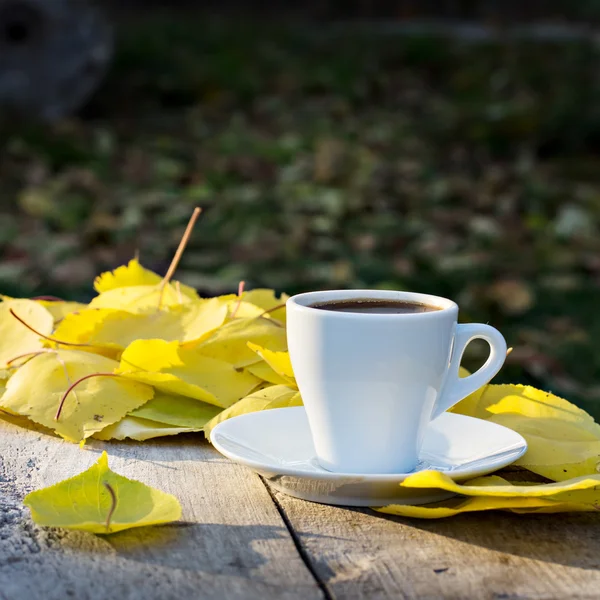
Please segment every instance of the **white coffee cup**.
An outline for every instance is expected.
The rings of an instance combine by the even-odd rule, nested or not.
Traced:
[[[342,290],[305,293],[291,297],[287,302],[287,337],[292,365],[305,407],[319,463],[326,470],[343,473],[404,473],[412,471],[417,465],[426,426],[430,421],[485,384],[498,372],[505,360],[507,348],[503,335],[493,327],[482,324],[457,324],[458,305],[449,299],[418,293],[372,290]],[[425,304],[440,310],[399,314],[343,312],[313,308],[313,304],[354,299],[391,300]],[[490,355],[482,368],[466,378],[459,378],[459,367],[465,347],[476,338],[484,339],[490,345]]]

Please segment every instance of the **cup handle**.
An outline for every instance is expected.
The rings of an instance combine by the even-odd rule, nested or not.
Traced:
[[[507,348],[506,342],[503,336],[497,329],[485,324],[458,324],[454,340],[452,355],[446,380],[439,398],[432,414],[432,419],[436,418],[460,401],[487,383],[495,376],[502,366],[506,358]],[[475,339],[483,339],[490,345],[490,354],[484,365],[474,373],[464,378],[459,378],[459,369],[462,357],[467,345]]]

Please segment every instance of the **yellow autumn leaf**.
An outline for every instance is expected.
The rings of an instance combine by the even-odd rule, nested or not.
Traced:
[[[208,421],[221,412],[222,408],[192,398],[164,393],[157,391],[154,397],[141,407],[131,412],[129,416],[137,417],[173,426],[202,429]]]
[[[56,328],[52,337],[65,344],[56,343],[52,344],[53,347],[60,348],[74,344],[83,345],[80,349],[87,352],[97,353],[117,361],[124,347],[117,339],[96,339],[95,333],[104,323],[113,324],[128,316],[136,317],[130,312],[109,309],[86,309],[66,315]],[[114,329],[122,333],[116,325]]]
[[[515,463],[535,473],[556,481],[568,480],[574,477],[598,473],[600,465],[600,427],[589,414],[567,401],[554,395],[529,386],[515,385],[496,385],[488,384],[455,406],[453,411],[492,421],[519,432],[528,442],[528,451]]]
[[[123,265],[112,271],[105,272],[97,277],[94,281],[94,288],[98,293],[102,293],[119,288],[139,286],[156,286],[161,283],[163,278],[157,274],[143,267],[137,259],[132,259],[127,265]],[[176,287],[178,286],[182,294],[192,299],[198,299],[198,294],[194,289],[186,285],[174,282]]]
[[[485,404],[487,410],[493,414],[510,413],[520,414],[524,417],[550,419],[574,424],[588,431],[600,440],[600,427],[588,413],[568,401],[553,394],[539,390],[530,386],[516,385],[488,385],[482,395],[481,403]]]
[[[528,448],[526,454],[515,463],[535,473],[556,481],[563,481],[576,477],[600,472],[600,440],[579,424],[564,422],[559,419],[534,418],[511,413],[501,413],[493,416],[489,420],[519,432],[527,440]]]
[[[57,527],[78,530],[99,534],[113,533],[131,528],[169,523],[181,519],[181,507],[177,499],[172,495],[152,488],[140,482],[128,479],[115,473],[108,468],[108,455],[104,452],[96,464],[83,473],[49,487],[27,494],[23,503],[30,509],[33,520],[40,526]]]
[[[242,319],[246,319],[259,317],[264,311],[253,304],[243,301],[240,302],[238,297],[235,295],[233,299],[225,301],[224,304],[227,308],[229,318]]]
[[[250,341],[263,347],[267,347],[275,351],[282,351],[287,350],[286,329],[272,319],[258,318],[255,319],[235,319],[226,323],[207,338],[199,342],[189,342],[185,346],[196,348],[201,354],[230,363],[236,367],[244,367],[260,361],[260,357],[247,346]]]
[[[184,342],[200,339],[210,334],[223,325],[227,317],[227,308],[220,303],[218,298],[207,299],[209,300],[196,301],[177,310],[172,311],[173,316],[177,319],[182,334],[173,334],[173,339]]]
[[[10,378],[14,373],[14,371],[10,369],[0,369],[0,388],[4,389],[5,388],[7,383]]]
[[[67,315],[56,328],[53,335],[55,339],[71,343],[89,343],[96,330],[106,321],[113,319],[124,318],[138,315],[117,309],[90,309],[86,308],[74,314]]]
[[[277,385],[291,385],[289,380],[279,375],[268,363],[263,360],[263,361],[245,367],[244,369],[259,379],[270,384]]]
[[[539,484],[529,483],[514,485],[499,476],[479,477],[462,485],[455,482],[445,474],[434,471],[422,471],[408,477],[400,486],[410,488],[437,489],[459,494],[464,498],[452,498],[446,501],[424,506],[392,505],[375,510],[394,515],[425,518],[442,518],[466,512],[501,509],[519,513],[548,512],[597,511],[600,504],[600,475],[579,477],[561,483]]]
[[[242,300],[258,307],[263,311],[269,311],[270,316],[275,319],[284,323],[286,322],[286,314],[285,303],[289,297],[287,294],[283,294],[278,298],[272,289],[257,288],[243,293]],[[274,311],[275,307],[281,307]]]
[[[84,343],[94,345],[89,350],[117,359],[123,350],[135,340],[162,339],[168,341],[182,341],[195,340],[213,331],[223,323],[227,315],[227,308],[214,299],[192,302],[182,306],[175,307],[168,311],[157,311],[141,313],[132,313],[127,311],[114,309],[89,309],[66,317],[59,325],[53,337],[63,342]]]
[[[54,319],[55,324],[59,322],[68,315],[85,309],[88,305],[77,302],[65,301],[59,301],[37,300],[39,304],[48,310]]]
[[[289,354],[287,351],[282,351],[276,352],[248,341],[248,347],[261,357],[271,368],[278,376],[284,380],[283,382],[296,387],[296,383]]]
[[[35,352],[43,348],[43,342],[38,335],[30,330],[11,314],[11,310],[26,323],[44,335],[50,335],[53,329],[54,323],[53,317],[47,309],[35,301],[24,299],[11,299],[0,302],[0,368],[6,368],[8,362],[22,355]]]
[[[298,390],[284,385],[274,385],[255,392],[244,398],[219,414],[215,417],[204,427],[204,431],[207,438],[210,438],[210,433],[217,424],[233,417],[254,412],[271,409],[298,406],[302,406],[302,401]]]
[[[447,475],[437,471],[427,470],[411,474],[401,483],[401,487],[425,489],[433,488],[467,496],[483,496],[506,497],[518,496],[545,497],[549,498],[568,491],[583,490],[589,489],[600,485],[600,475],[594,475],[575,478],[566,482],[535,484],[528,483],[515,485],[500,476],[488,476],[476,478],[460,485]]]
[[[228,319],[245,319],[258,317],[264,314],[265,318],[272,318],[271,314],[265,314],[265,310],[261,307],[254,304],[245,299],[250,292],[244,292],[241,300],[237,294],[229,294],[220,296],[216,298],[222,305],[227,307],[228,315]]]
[[[258,289],[244,292],[241,297],[236,294],[232,294],[220,296],[219,300],[228,307],[230,317],[234,315],[237,318],[254,318],[262,316],[269,319],[276,319],[282,323],[285,323],[285,307],[281,305],[284,304],[288,296],[284,294],[281,299],[278,300],[273,290],[265,289]]]
[[[177,435],[183,433],[198,432],[202,431],[202,427],[197,428],[177,426],[158,422],[142,418],[127,416],[117,423],[109,426],[99,432],[95,433],[93,437],[103,441],[131,439],[138,441],[144,441],[160,437]]]
[[[5,392],[7,383],[8,381],[8,377],[4,378],[5,377],[1,377],[0,380],[0,401],[1,403],[1,399]]]
[[[562,505],[554,501],[538,498],[518,497],[483,497],[455,498],[442,502],[429,505],[391,505],[381,508],[375,508],[376,511],[397,516],[430,519],[445,518],[464,513],[497,510],[508,510],[514,512],[529,510],[533,512],[537,509],[541,512],[554,512],[548,509],[557,508]],[[538,509],[547,509],[545,511]]]
[[[238,371],[229,363],[202,355],[195,350],[182,347],[176,342],[168,342],[161,340],[139,340],[132,343],[124,352],[117,372],[130,379],[152,385],[158,389],[170,393],[186,396],[225,408],[245,396],[261,382],[257,378],[246,372]]]
[[[50,436],[56,435],[52,430],[34,422],[26,417],[20,416],[4,410],[0,406],[0,420],[7,422],[24,429]]]
[[[83,377],[99,373],[111,373],[118,366],[117,362],[99,355],[73,350],[59,350],[45,353],[35,357],[20,368],[8,381],[5,392],[0,400],[0,407],[12,413],[27,417],[33,421],[51,429],[69,441],[78,442],[109,425],[122,419],[126,414],[139,407],[153,397],[154,389],[150,386],[121,377],[92,377],[81,382],[66,398],[59,419],[55,418],[63,396],[71,384]]]
[[[120,309],[135,313],[139,312],[156,311],[160,301],[162,309],[186,304],[195,300],[179,291],[172,285],[168,283],[161,296],[161,291],[159,285],[142,285],[125,287],[110,289],[98,295],[89,303],[88,308],[101,308]]]

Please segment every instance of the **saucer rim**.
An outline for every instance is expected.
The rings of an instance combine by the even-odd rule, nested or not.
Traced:
[[[236,455],[222,447],[218,440],[218,434],[236,419],[255,418],[260,414],[288,411],[305,412],[304,406],[297,406],[272,409],[239,415],[226,420],[216,425],[211,434],[210,442],[222,455],[237,463],[248,467],[260,474],[271,474],[316,480],[346,480],[350,482],[369,481],[375,483],[400,483],[411,475],[424,471],[425,469],[408,473],[394,473],[390,474],[372,473],[348,473],[328,471],[321,467],[322,471],[305,471],[283,466],[262,463]],[[524,455],[528,448],[527,442],[523,436],[511,429],[502,425],[474,417],[454,413],[444,412],[438,418],[448,418],[458,421],[477,421],[509,433],[515,437],[515,443],[520,445],[512,451],[501,455],[496,461],[476,467],[465,467],[461,473],[460,467],[452,472],[441,471],[455,481],[461,481],[483,475],[505,467],[513,463]]]

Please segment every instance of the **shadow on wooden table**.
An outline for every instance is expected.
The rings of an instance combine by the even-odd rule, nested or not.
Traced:
[[[269,553],[264,553],[264,546],[288,539],[289,533],[285,527],[260,525],[227,525],[215,523],[191,523],[182,522],[160,527],[144,527],[132,529],[100,538],[122,559],[155,566],[181,570],[198,571],[223,575],[250,575],[250,572],[267,563]],[[67,540],[63,539],[62,546],[68,545]],[[74,546],[78,546],[78,541],[73,539]]]
[[[171,436],[142,441],[129,440],[104,442],[90,438],[86,442],[86,450],[100,454],[104,449],[111,455],[129,458],[135,454],[135,460],[153,463],[168,454],[169,463],[176,463],[182,461],[188,461],[192,457],[203,462],[230,464],[231,461],[215,451],[207,453],[206,449],[213,449],[202,433],[187,433],[175,436]],[[195,446],[199,456],[193,455]]]
[[[445,519],[427,521],[423,520],[402,518],[369,511],[385,519],[392,520],[428,533],[445,537],[491,550],[516,556],[585,569],[600,570],[600,513],[585,513],[522,515],[499,512],[461,515]]]
[[[255,569],[266,562],[265,557],[252,546],[266,540],[272,540],[287,536],[287,531],[284,527],[254,526],[241,526],[214,524],[180,523],[162,527],[150,527],[138,528],[119,533],[105,538],[119,556],[127,560],[177,569],[213,572],[238,574],[242,571]],[[194,555],[198,557],[197,561],[193,559]]]

